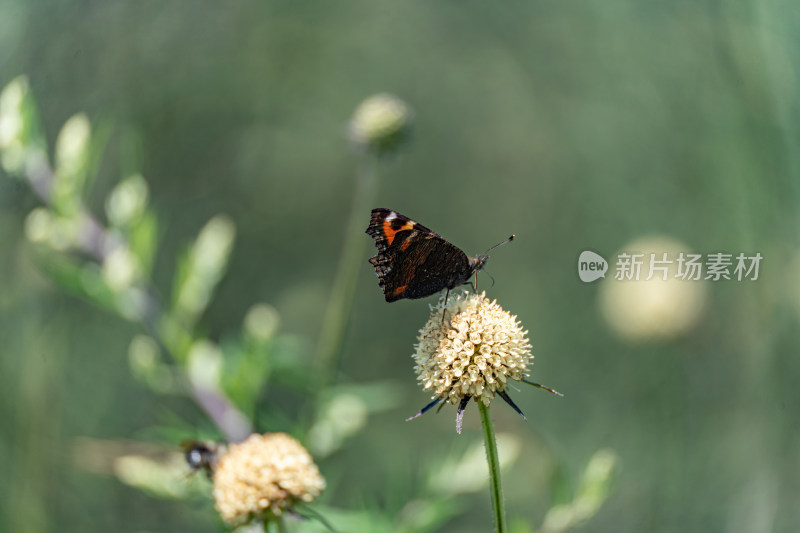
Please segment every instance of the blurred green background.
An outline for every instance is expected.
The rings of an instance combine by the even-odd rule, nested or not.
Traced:
[[[0,85],[26,73],[51,147],[64,121],[80,110],[109,132],[108,145],[86,200],[90,210],[102,215],[105,197],[124,174],[139,170],[150,185],[151,207],[159,218],[161,241],[152,276],[158,289],[169,296],[178,254],[212,215],[225,212],[237,226],[237,237],[228,272],[201,321],[205,335],[217,340],[238,329],[249,307],[260,300],[276,307],[282,334],[300,362],[313,359],[350,219],[360,157],[347,140],[347,123],[358,103],[376,92],[391,91],[415,110],[414,138],[380,165],[376,207],[391,207],[422,222],[473,255],[515,232],[519,240],[494,252],[486,268],[497,282],[487,291],[529,328],[536,360],[531,378],[566,393],[561,400],[527,387],[511,394],[529,418],[527,424],[503,404],[492,405],[497,430],[518,437],[519,457],[503,478],[511,521],[536,527],[598,449],[613,449],[621,463],[609,500],[583,530],[603,532],[677,531],[788,532],[800,530],[799,334],[800,303],[800,101],[800,11],[792,1],[653,2],[612,0],[585,2],[371,1],[307,2],[269,1],[202,2],[0,0]],[[127,361],[130,339],[142,329],[63,292],[46,277],[24,233],[25,216],[40,203],[23,182],[0,174],[0,474],[0,522],[14,531],[219,531],[207,500],[190,505],[151,498],[111,477],[88,472],[75,458],[78,439],[153,440],[153,429],[176,418],[209,428],[201,412],[186,398],[157,396],[133,380]],[[353,308],[345,336],[339,382],[353,384],[386,383],[388,409],[369,417],[358,434],[318,462],[330,485],[324,504],[343,509],[376,509],[390,517],[403,507],[438,459],[457,455],[480,440],[477,409],[467,409],[464,435],[455,435],[453,407],[409,423],[403,421],[430,399],[415,383],[410,354],[433,299],[385,304],[368,260],[374,249],[367,234]],[[594,250],[609,259],[631,242],[653,235],[670,237],[688,251],[763,254],[758,281],[693,282],[704,295],[689,306],[697,318],[677,333],[627,336],[614,329],[602,302],[614,276],[586,285],[578,279],[576,265],[581,250]],[[437,530],[484,533],[492,526],[486,489],[464,495],[457,513]],[[302,399],[273,386],[260,399],[258,430],[286,430]]]

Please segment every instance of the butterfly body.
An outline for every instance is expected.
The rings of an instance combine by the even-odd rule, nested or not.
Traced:
[[[445,289],[452,289],[467,282],[485,263],[489,256],[483,255],[473,258],[469,257],[460,249],[426,227],[390,209],[379,208],[372,210],[370,223],[366,231],[375,240],[378,254],[369,261],[375,267],[379,280],[379,286],[383,290],[387,303],[406,298],[423,298]]]

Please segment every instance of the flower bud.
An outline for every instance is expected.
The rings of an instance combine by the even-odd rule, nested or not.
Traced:
[[[391,94],[381,93],[368,98],[359,105],[355,111],[349,126],[350,139],[360,149],[373,151],[379,155],[393,151],[407,138],[410,132],[413,115],[411,110],[406,103]]]

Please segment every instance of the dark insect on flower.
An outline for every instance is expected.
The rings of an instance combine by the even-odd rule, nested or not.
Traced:
[[[375,241],[379,253],[369,261],[374,266],[387,303],[406,298],[422,298],[445,289],[449,290],[468,283],[471,277],[483,267],[489,256],[485,253],[471,259],[460,249],[426,227],[390,209],[379,208],[372,210],[370,223],[366,231]],[[496,246],[514,239],[513,235]]]
[[[225,445],[210,441],[186,440],[180,444],[187,464],[191,467],[193,471],[204,470],[209,479],[211,479],[216,468],[217,463],[221,454],[225,452]]]

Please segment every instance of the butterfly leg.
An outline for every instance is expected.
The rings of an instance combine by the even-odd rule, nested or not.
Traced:
[[[447,287],[445,301],[443,308],[441,325],[444,325],[446,311],[446,307],[449,296],[450,289],[448,288]]]

